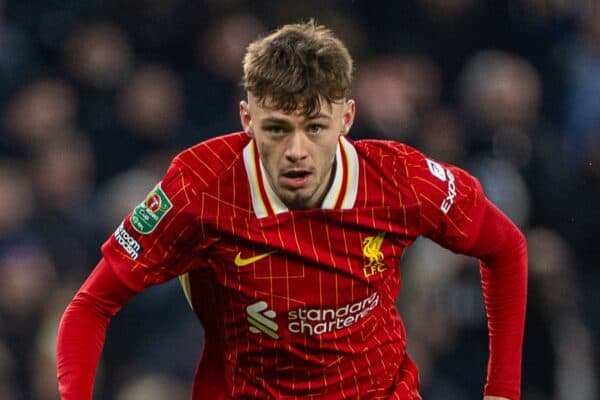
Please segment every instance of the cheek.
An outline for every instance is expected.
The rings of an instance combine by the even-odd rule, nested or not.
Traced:
[[[322,154],[322,159],[327,162],[331,162],[331,163],[335,160],[337,148],[338,141],[336,140],[328,145],[325,152],[324,150]]]
[[[266,169],[270,170],[277,167],[277,161],[278,157],[276,151],[277,150],[273,146],[263,145],[259,150],[260,158],[263,165]]]

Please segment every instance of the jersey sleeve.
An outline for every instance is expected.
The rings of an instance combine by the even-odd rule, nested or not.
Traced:
[[[435,161],[415,152],[407,163],[407,169],[414,193],[420,205],[420,232],[450,250],[476,257],[480,260],[481,283],[488,322],[489,342],[488,370],[484,393],[488,395],[501,396],[513,400],[519,400],[520,394],[522,350],[527,294],[527,248],[523,234],[511,221],[486,198],[478,180],[462,169]]]
[[[102,246],[103,257],[114,270],[117,276],[133,291],[138,292],[151,285],[158,284],[187,272],[192,266],[191,260],[193,254],[197,255],[198,249],[202,247],[203,241],[196,205],[197,190],[188,172],[174,160],[164,177],[126,217]]]
[[[430,159],[415,150],[407,160],[407,170],[413,191],[420,205],[420,233],[452,251],[464,253],[469,249],[479,233],[485,208],[485,196],[478,180],[467,172],[457,167]]]
[[[57,334],[57,373],[59,393],[62,400],[77,400],[92,399],[93,388],[97,367],[110,318],[116,314],[124,304],[135,295],[121,280],[117,278],[112,269],[105,261],[101,260],[70,302],[61,318]]]

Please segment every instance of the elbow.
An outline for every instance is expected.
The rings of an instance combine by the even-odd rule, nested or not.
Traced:
[[[515,246],[518,250],[518,252],[526,261],[528,256],[527,240],[525,235],[522,231],[515,227],[516,231],[515,236]]]

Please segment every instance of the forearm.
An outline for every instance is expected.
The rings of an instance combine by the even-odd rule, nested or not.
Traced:
[[[57,365],[59,390],[62,400],[80,400],[91,399],[96,371],[105,337],[106,329],[110,319],[135,293],[123,285],[106,262],[101,261],[77,293],[65,311],[59,325],[57,343]]]
[[[525,239],[521,233],[508,219],[493,206],[489,204],[485,224],[482,230],[483,239],[480,248],[485,249],[485,253],[481,257],[481,275],[484,299],[488,319],[489,339],[489,362],[485,394],[491,396],[501,396],[513,400],[520,398],[522,348],[525,319],[527,284],[527,252]]]
[[[79,293],[67,308],[62,318],[59,328],[57,346],[57,363],[59,391],[62,400],[81,399],[91,399],[93,384],[109,318],[101,316],[93,312],[87,302]]]

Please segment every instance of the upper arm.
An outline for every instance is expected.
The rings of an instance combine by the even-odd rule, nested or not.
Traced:
[[[435,161],[417,152],[408,162],[407,168],[412,188],[420,206],[420,233],[452,251],[463,253],[468,251],[480,233],[488,201],[478,180],[466,171],[455,166]]]
[[[194,181],[189,178],[181,166],[174,162],[170,167],[164,177],[150,192],[124,219],[102,247],[103,256],[110,264],[119,278],[134,291],[139,291],[150,285],[160,283],[186,272],[190,266],[189,260],[192,254],[192,248],[203,241],[197,217],[197,196],[194,186]]]

